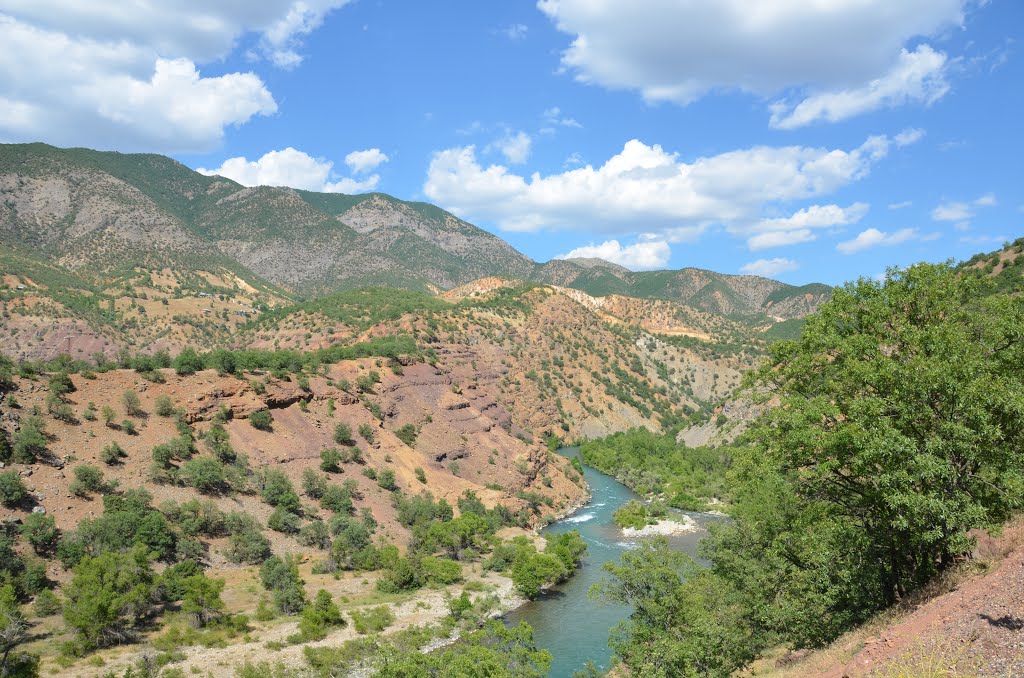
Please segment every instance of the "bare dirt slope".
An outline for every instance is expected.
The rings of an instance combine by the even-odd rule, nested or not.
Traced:
[[[804,655],[790,654],[755,667],[748,675],[776,678],[967,678],[1024,676],[1024,525],[1017,521],[998,538],[982,535],[975,553],[975,560],[933,585],[939,594],[912,601],[845,635],[828,648]]]

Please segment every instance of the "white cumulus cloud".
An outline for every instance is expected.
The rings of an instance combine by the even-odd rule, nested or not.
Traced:
[[[627,142],[621,151],[597,167],[589,164],[548,175],[520,176],[502,164],[481,165],[474,146],[450,148],[436,153],[431,160],[423,190],[431,200],[469,220],[491,221],[504,230],[581,229],[615,234],[657,232],[671,242],[691,240],[712,224],[724,224],[734,232],[748,235],[768,204],[783,204],[828,194],[867,175],[874,164],[886,156],[893,142],[887,136],[869,137],[861,146],[848,150],[795,146],[775,147],[759,146],[686,161],[658,145],[648,145],[636,139]]]
[[[372,148],[365,150],[353,151],[347,154],[345,158],[345,163],[353,172],[360,173],[370,172],[389,160],[389,157],[378,148]]]
[[[845,208],[837,205],[812,205],[801,209],[789,217],[765,219],[761,220],[752,230],[752,234],[748,239],[748,247],[752,250],[757,250],[812,241],[817,238],[811,229],[841,226],[858,222],[868,212],[869,204],[857,202]]]
[[[669,244],[662,240],[650,240],[650,239],[626,246],[622,246],[618,240],[609,240],[597,245],[590,245],[576,248],[567,253],[555,257],[555,259],[584,258],[599,258],[625,267],[632,270],[652,270],[665,268],[671,256],[671,250]]]
[[[938,221],[951,221],[955,222],[967,220],[973,217],[973,213],[967,203],[961,202],[947,202],[941,204],[932,210],[931,215],[932,219]]]
[[[877,246],[894,246],[920,237],[916,229],[906,228],[890,233],[886,233],[874,228],[870,228],[860,233],[855,239],[842,242],[837,245],[837,250],[844,254],[854,254]],[[934,239],[930,235],[927,239]]]
[[[502,153],[509,164],[522,164],[526,162],[529,157],[532,146],[532,137],[524,131],[520,131],[514,134],[508,132],[502,137],[489,145],[488,149],[496,149]]]
[[[333,170],[334,165],[332,161],[315,158],[301,151],[289,147],[279,151],[270,151],[257,160],[248,161],[244,156],[226,159],[220,167],[214,169],[198,168],[197,171],[203,174],[224,176],[246,186],[283,186],[311,191],[335,193],[357,193],[371,191],[377,187],[380,177],[375,174],[360,180],[349,177],[337,177]]]
[[[927,45],[920,45],[914,52],[902,51],[898,61],[888,73],[859,87],[823,92],[810,96],[792,107],[782,102],[773,105],[770,126],[780,129],[794,129],[818,121],[837,122],[877,109],[894,107],[912,102],[930,105],[945,95],[950,89],[945,73],[948,60],[945,54],[937,52]]]
[[[799,267],[797,262],[786,258],[773,258],[769,259],[761,259],[747,263],[740,268],[741,273],[766,277],[772,277],[787,272],[795,270]]]
[[[82,2],[75,0],[4,0],[0,6],[0,123],[0,136],[10,141],[43,140],[54,144],[168,152],[205,152],[219,145],[227,128],[245,123],[255,116],[275,114],[278,105],[262,80],[254,73],[235,72],[213,77],[205,76],[200,65],[218,62],[230,54],[244,35],[256,35],[260,55],[281,66],[298,64],[302,37],[317,27],[327,13],[348,0],[269,0],[257,3],[212,3],[188,0],[178,3],[140,0],[128,3]]]
[[[538,6],[572,42],[562,55],[562,67],[581,81],[615,89],[638,90],[646,100],[687,104],[715,90],[739,90],[765,97],[797,92],[809,92],[808,102],[791,124],[812,119],[837,119],[882,106],[936,98],[945,87],[941,74],[946,57],[929,48],[906,51],[909,42],[922,36],[936,36],[949,27],[962,25],[969,0],[832,0],[825,2],[803,2],[792,0],[717,0],[632,0],[628,2],[596,2],[592,0],[539,0]]]
[[[955,222],[953,227],[959,230],[968,230],[970,226],[970,221],[974,216],[973,207],[991,207],[997,204],[995,193],[987,193],[968,203],[963,201],[950,201],[942,202],[931,211],[932,220],[938,221]]]

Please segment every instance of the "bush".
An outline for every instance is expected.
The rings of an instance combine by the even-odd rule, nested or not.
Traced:
[[[175,408],[172,399],[167,395],[160,395],[155,402],[155,411],[158,416],[165,417],[171,417],[175,412]]]
[[[122,395],[122,401],[126,414],[130,416],[141,416],[145,413],[142,409],[140,399],[137,393],[133,390],[128,389]]]
[[[311,469],[304,469],[302,477],[302,481],[303,489],[307,496],[314,499],[320,499],[327,487],[328,483],[326,477]]]
[[[76,390],[74,385],[70,377],[67,372],[59,372],[50,377],[48,384],[48,389],[51,394],[59,398]]]
[[[344,423],[340,423],[335,426],[333,437],[336,443],[342,445],[351,445],[355,442],[352,436],[351,427]]]
[[[94,558],[87,557],[74,568],[74,576],[65,589],[64,619],[68,626],[75,631],[82,646],[87,649],[120,643],[132,639],[138,627],[147,616],[152,606],[152,589],[154,577],[144,547],[138,547],[127,553],[108,552]]]
[[[37,416],[29,416],[21,418],[21,427],[12,437],[10,460],[16,463],[30,464],[35,462],[47,453],[47,447],[48,443],[43,420]]]
[[[398,488],[395,477],[394,471],[390,469],[384,469],[377,474],[377,484],[383,489],[390,491],[396,491]]]
[[[512,581],[517,591],[526,598],[532,600],[536,598],[544,588],[561,580],[567,575],[567,569],[563,563],[558,557],[544,553],[533,553],[522,559],[512,567]]]
[[[354,610],[350,613],[352,618],[355,630],[360,634],[379,633],[393,624],[395,620],[395,616],[389,607],[385,606],[380,606],[366,610]]]
[[[121,422],[120,427],[121,430],[128,435],[136,435],[136,429],[133,421],[126,419]]]
[[[259,410],[249,415],[249,422],[252,427],[262,431],[272,431],[273,418],[269,410]]]
[[[341,486],[331,484],[326,487],[321,498],[321,506],[326,509],[340,513],[347,514],[351,514],[354,509],[351,493],[347,491]]]
[[[271,553],[270,542],[262,535],[260,525],[250,515],[239,513],[231,513],[225,517],[225,526],[229,534],[228,546],[225,552],[225,556],[230,562],[238,564],[260,564],[270,557]]]
[[[184,594],[182,600],[182,611],[190,616],[195,626],[201,627],[222,616],[225,605],[220,595],[224,588],[226,582],[222,579],[212,579],[199,572],[183,580]]]
[[[462,567],[458,562],[446,558],[428,557],[423,558],[421,565],[422,569],[422,576],[426,584],[432,587],[443,587],[458,582],[462,580]]]
[[[266,589],[273,592],[275,605],[278,611],[284,614],[296,614],[306,606],[304,583],[300,577],[298,571],[297,561],[290,556],[283,559],[277,556],[270,556],[263,565],[260,570],[261,581]]]
[[[302,611],[299,627],[301,637],[300,642],[323,639],[327,634],[329,629],[344,626],[345,622],[338,607],[334,602],[330,594],[326,590],[320,589],[312,603]]]
[[[184,463],[182,470],[182,475],[186,483],[204,494],[215,494],[223,492],[227,486],[225,471],[221,462],[216,459],[205,457],[197,457]]]
[[[404,443],[410,447],[414,447],[418,434],[416,427],[410,423],[404,425],[395,431],[395,435]]]
[[[74,494],[78,496],[83,497],[95,492],[105,492],[109,489],[104,481],[104,476],[102,471],[98,468],[90,464],[83,464],[75,467],[73,471],[74,479],[69,486],[69,490]]]
[[[305,546],[321,549],[326,549],[330,547],[331,541],[329,530],[322,520],[314,520],[300,528],[297,538],[298,542]]]
[[[41,555],[51,553],[56,546],[59,539],[59,533],[52,515],[33,513],[25,517],[21,527],[21,533],[36,552]]]
[[[261,496],[271,506],[280,506],[294,512],[300,511],[300,501],[289,478],[282,472],[275,469],[268,469],[264,474]]]
[[[320,470],[327,472],[338,472],[340,469],[339,463],[340,464],[342,457],[341,453],[336,449],[332,448],[322,449],[320,456]]]
[[[112,465],[119,464],[123,458],[127,458],[127,453],[117,442],[112,441],[101,450],[100,455],[100,460],[107,465]]]
[[[282,506],[277,506],[270,516],[267,525],[269,529],[286,534],[294,534],[299,531],[302,519]]]
[[[416,477],[419,482],[425,484],[427,481],[424,469],[420,467],[416,467],[414,471]]]
[[[21,479],[17,471],[11,470],[0,473],[0,503],[8,507],[14,507],[23,503],[28,497],[28,491]]]
[[[33,604],[33,609],[36,615],[40,617],[46,617],[61,613],[63,609],[63,604],[59,597],[49,589],[44,589],[37,594]]]
[[[189,375],[201,370],[204,368],[203,362],[200,356],[190,347],[185,347],[174,360],[172,365],[178,375]]]
[[[373,444],[375,437],[374,429],[368,424],[364,423],[359,425],[358,429],[360,436],[364,438],[368,443]]]

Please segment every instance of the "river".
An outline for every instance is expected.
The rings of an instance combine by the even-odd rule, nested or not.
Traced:
[[[640,499],[636,494],[613,478],[584,465],[584,476],[592,493],[591,502],[573,514],[545,528],[542,533],[556,533],[578,530],[588,546],[586,558],[574,576],[563,584],[506,615],[507,623],[514,624],[526,620],[533,628],[537,645],[550,651],[554,657],[550,673],[550,678],[568,678],[590,660],[603,669],[608,668],[612,654],[607,644],[609,631],[629,614],[630,609],[625,606],[605,604],[588,598],[588,590],[604,576],[603,563],[617,560],[625,550],[636,547],[637,540],[626,539],[612,520],[613,513],[630,499]],[[672,545],[695,556],[698,541],[705,535],[703,527],[717,518],[702,514],[687,513],[701,529],[669,538]],[[560,454],[569,457],[580,456],[577,447],[559,449]]]

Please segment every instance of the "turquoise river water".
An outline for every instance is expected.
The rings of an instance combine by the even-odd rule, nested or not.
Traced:
[[[573,514],[545,528],[542,533],[578,530],[588,546],[588,553],[581,566],[570,580],[506,615],[506,622],[514,625],[525,619],[533,628],[537,645],[549,650],[554,657],[550,673],[550,678],[570,678],[575,670],[583,668],[589,659],[601,668],[607,668],[612,654],[607,644],[609,631],[630,613],[629,607],[607,604],[590,599],[588,590],[605,575],[602,565],[606,562],[617,561],[622,553],[637,546],[637,541],[625,538],[611,518],[616,509],[637,495],[613,478],[584,465],[584,475],[592,494],[591,501]],[[700,527],[697,531],[670,537],[673,546],[694,555],[699,541],[705,534],[704,526],[716,519],[712,516],[687,513]],[[579,456],[578,448],[563,448],[560,453],[568,457]]]

